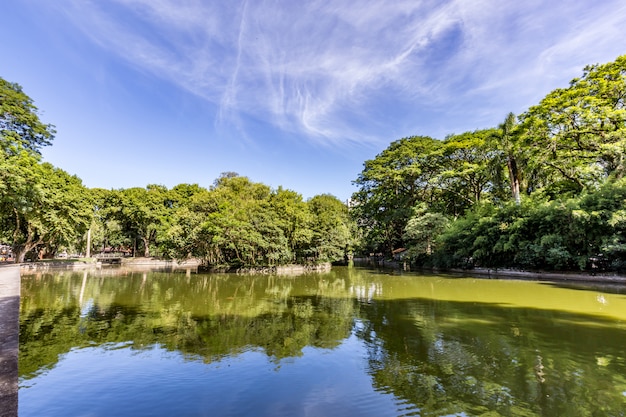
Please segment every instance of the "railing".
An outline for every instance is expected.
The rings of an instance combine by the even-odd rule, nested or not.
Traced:
[[[115,264],[122,263],[122,259],[125,257],[123,253],[119,252],[113,252],[111,253],[101,253],[94,256],[98,262],[107,263]]]
[[[118,252],[113,252],[109,253],[100,253],[95,255],[96,258],[100,259],[104,259],[121,258],[125,257],[124,253]]]

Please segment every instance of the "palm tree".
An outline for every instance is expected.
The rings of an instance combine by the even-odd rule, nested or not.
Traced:
[[[498,136],[499,142],[499,146],[502,150],[506,159],[509,176],[512,197],[518,206],[520,203],[520,191],[521,173],[518,165],[518,161],[515,154],[515,146],[517,131],[517,126],[516,117],[511,111],[506,117],[503,123],[499,125],[499,130],[500,132]]]

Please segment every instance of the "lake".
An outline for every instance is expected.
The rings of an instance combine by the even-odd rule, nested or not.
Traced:
[[[626,416],[626,288],[512,280],[495,280],[379,271],[362,268],[335,267],[329,272],[296,276],[217,274],[199,274],[192,272],[145,272],[113,268],[81,272],[42,273],[22,276],[19,359],[19,417],[46,416],[420,416]]]

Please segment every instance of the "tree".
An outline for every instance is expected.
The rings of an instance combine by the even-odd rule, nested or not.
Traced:
[[[85,233],[91,220],[91,208],[88,200],[84,198],[86,191],[78,177],[70,175],[64,171],[47,163],[41,164],[36,163],[36,159],[22,153],[19,161],[23,163],[18,170],[22,173],[28,172],[28,182],[12,184],[3,192],[2,207],[2,229],[4,237],[11,241],[16,263],[23,262],[27,253],[38,246],[46,246],[54,251],[59,245],[71,245]]]
[[[347,206],[334,196],[327,194],[324,194],[315,196],[307,202],[314,217],[312,243],[311,250],[319,262],[330,262],[342,260],[353,250],[355,228],[349,213]]]
[[[42,186],[43,172],[47,169],[40,165],[39,148],[51,144],[55,132],[52,125],[46,125],[41,122],[31,98],[27,96],[19,85],[0,78],[0,239],[11,244],[17,261],[23,260],[25,249],[29,250],[38,244],[42,237],[34,230],[37,213],[42,213],[36,205],[44,199]]]
[[[415,207],[426,207],[429,213],[455,218],[462,215],[471,207],[480,201],[493,190],[492,165],[493,152],[489,147],[489,139],[493,133],[493,128],[449,136],[443,141],[421,136],[406,138],[391,143],[389,147],[373,160],[366,161],[365,168],[354,183],[361,188],[353,196],[354,207],[353,212],[365,234],[368,245],[375,252],[381,251],[390,256],[393,249],[406,246],[406,228]]]
[[[295,253],[291,250],[298,245],[289,241],[293,238],[299,242],[298,231],[291,229],[296,220],[292,220],[297,208],[302,208],[302,199],[300,195],[284,190],[272,191],[267,185],[252,182],[248,178],[232,173],[224,173],[216,180],[211,190],[194,191],[192,197],[176,208],[172,217],[166,240],[173,255],[180,258],[195,256],[204,259],[209,265],[250,266],[270,266],[293,262]]]
[[[217,204],[217,210],[210,214],[204,228],[211,237],[211,241],[215,243],[228,263],[235,266],[261,266],[280,264],[291,258],[286,239],[278,224],[279,220],[275,212],[271,209],[270,202],[272,194],[270,187],[260,183],[254,183],[247,178],[233,173],[227,173],[218,178],[212,190]]]
[[[430,256],[433,252],[435,243],[437,239],[445,230],[449,224],[449,220],[444,214],[429,212],[425,204],[423,203],[415,207],[414,213],[409,220],[405,228],[403,237],[406,242],[410,257],[418,257],[422,255]]]
[[[539,186],[546,187],[551,195],[557,195],[566,192],[578,193],[584,189],[594,185],[610,176],[622,177],[626,169],[626,56],[621,56],[615,61],[607,64],[586,66],[582,77],[572,80],[569,87],[557,89],[549,94],[537,105],[532,107],[522,115],[523,142],[530,152],[531,168],[538,173]]]
[[[314,218],[309,206],[303,199],[299,193],[280,187],[273,192],[270,198],[270,204],[277,217],[277,222],[288,242],[289,249],[293,256],[292,261],[301,262],[305,259],[313,237],[313,228]]]
[[[506,117],[504,121],[492,135],[492,141],[493,147],[496,152],[498,163],[502,163],[506,164],[511,195],[511,197],[518,206],[521,201],[520,193],[522,173],[519,156],[520,152],[519,139],[519,131],[517,128],[517,122],[516,117],[511,111]]]
[[[170,215],[167,188],[159,185],[149,185],[145,188],[136,187],[120,190],[113,196],[113,200],[109,202],[109,205],[114,211],[113,217],[119,222],[125,235],[134,240],[138,240],[143,250],[143,257],[150,257],[150,245],[156,243],[159,231],[162,231],[162,226],[166,224],[169,213]]]
[[[433,197],[430,203],[434,210],[452,217],[457,217],[461,215],[469,208],[480,201],[491,190],[493,181],[490,163],[493,153],[488,147],[488,139],[493,133],[493,129],[489,129],[448,136],[443,142],[436,165],[430,164],[439,167],[433,184],[434,188]]]
[[[0,150],[0,241],[11,244],[14,254],[18,255],[15,262],[22,261],[25,253],[20,247],[26,243],[28,250],[32,249],[31,243],[24,234],[28,232],[28,228],[24,229],[24,215],[33,211],[35,202],[41,191],[39,181],[42,175],[38,156],[23,149],[18,153],[10,155]],[[31,235],[31,241],[35,237]]]
[[[41,123],[37,111],[37,107],[33,104],[33,100],[24,93],[21,86],[16,83],[12,83],[0,78],[0,147],[3,152],[11,154],[19,153],[19,148],[26,149],[31,152],[39,153],[40,148],[51,144],[55,133],[54,126]]]
[[[376,251],[380,250],[390,255],[393,249],[402,244],[402,235],[413,206],[418,202],[433,202],[435,186],[434,181],[440,171],[440,161],[438,157],[441,145],[440,141],[424,136],[413,136],[392,142],[389,147],[373,159],[365,162],[363,170],[354,182],[360,189],[352,196],[353,212],[371,249]]]

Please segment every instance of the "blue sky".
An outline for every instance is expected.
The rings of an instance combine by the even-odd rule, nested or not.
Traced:
[[[171,187],[180,183],[197,183],[208,188],[222,172],[234,171],[254,181],[295,190],[307,198],[326,192],[346,200],[356,189],[352,186],[367,159],[372,159],[393,141],[410,135],[426,135],[441,139],[450,134],[497,126],[511,110],[518,115],[555,88],[564,87],[588,64],[609,62],[626,52],[626,3],[621,0],[476,0],[312,1],[276,0],[3,0],[0,11],[0,77],[20,84],[40,109],[42,121],[56,125],[57,135],[52,147],[43,148],[44,159],[81,178],[87,187],[126,188],[154,183]]]

